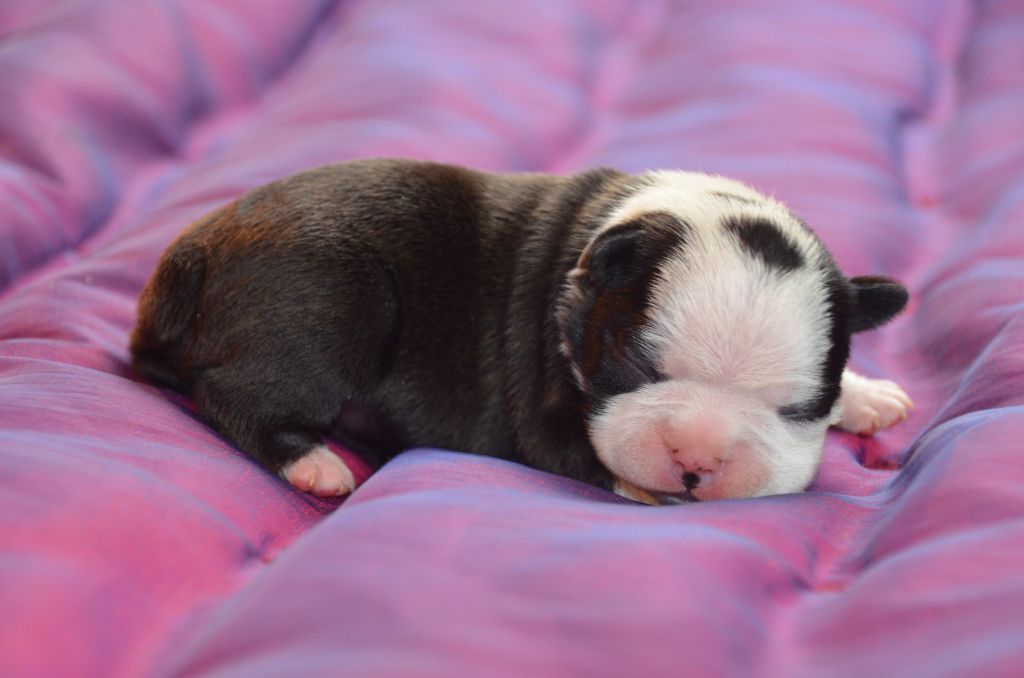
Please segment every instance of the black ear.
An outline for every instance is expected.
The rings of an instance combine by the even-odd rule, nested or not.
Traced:
[[[851,333],[861,332],[875,328],[889,321],[905,307],[909,297],[907,290],[898,282],[892,279],[880,276],[859,276],[850,279],[853,292],[853,305],[849,325]]]
[[[600,235],[591,242],[580,257],[577,268],[582,277],[581,281],[597,287],[617,288],[626,285],[633,277],[639,264],[640,254],[644,233],[640,225],[630,223],[611,228]]]
[[[628,221],[609,228],[596,237],[584,250],[572,275],[582,284],[597,288],[621,288],[630,284],[639,276],[649,276],[654,266],[675,249],[686,242],[689,226],[668,212],[656,211],[639,215]]]

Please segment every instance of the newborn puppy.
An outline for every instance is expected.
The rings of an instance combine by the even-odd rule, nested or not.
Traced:
[[[193,395],[198,411],[227,439],[295,486],[318,495],[340,495],[353,489],[352,473],[320,440],[326,432],[341,435],[351,447],[387,458],[411,446],[439,447],[505,457],[653,503],[757,496],[803,490],[815,476],[829,424],[867,435],[905,418],[910,402],[895,383],[864,379],[845,370],[851,334],[879,326],[904,308],[908,294],[899,283],[883,277],[845,278],[817,237],[782,205],[731,179],[667,170],[634,176],[603,168],[571,176],[485,173],[452,166],[401,160],[365,160],[316,169],[264,186],[198,221],[167,250],[142,295],[132,348],[135,369],[154,382]]]

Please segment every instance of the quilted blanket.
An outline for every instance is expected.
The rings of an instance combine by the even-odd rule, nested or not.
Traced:
[[[375,0],[22,0],[0,3],[0,672],[7,676],[241,676],[1010,675],[1024,671],[1024,4],[1017,0],[806,0],[693,2],[608,0]],[[189,222],[257,185],[308,167],[370,155],[427,158],[486,169],[566,172],[594,166],[695,169],[737,177],[783,200],[818,230],[848,274],[885,273],[905,280],[913,294],[908,313],[884,329],[855,341],[853,368],[900,381],[918,404],[909,421],[870,440],[831,432],[821,472],[810,491],[798,495],[654,508],[506,462],[440,450],[410,450],[374,474],[346,501],[313,500],[265,474],[191,415],[187,402],[136,380],[125,363],[137,296],[162,250]]]

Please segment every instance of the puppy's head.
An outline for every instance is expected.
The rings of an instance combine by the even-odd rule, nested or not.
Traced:
[[[558,315],[565,353],[586,400],[589,436],[601,462],[625,485],[638,488],[660,500],[734,498],[802,491],[813,479],[821,458],[825,434],[840,392],[840,377],[847,361],[851,334],[878,326],[901,310],[907,299],[905,288],[885,277],[845,278],[816,236],[780,204],[735,181],[693,173],[657,172],[642,176],[639,187],[619,204],[589,242],[566,284]]]

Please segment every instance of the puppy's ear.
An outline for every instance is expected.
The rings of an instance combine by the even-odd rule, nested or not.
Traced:
[[[608,230],[601,234],[590,243],[579,258],[576,269],[573,273],[580,283],[590,286],[615,288],[623,286],[631,279],[637,263],[639,244],[643,237],[642,229],[636,224],[625,224]]]
[[[907,290],[898,282],[890,278],[879,276],[859,276],[850,279],[853,295],[853,306],[849,325],[851,333],[861,332],[875,328],[889,321],[905,307],[909,297]]]
[[[626,286],[640,274],[649,272],[650,265],[660,259],[684,239],[685,227],[674,217],[668,213],[653,212],[615,226],[601,233],[589,243],[581,255],[571,275],[582,285],[594,288],[614,289]]]

